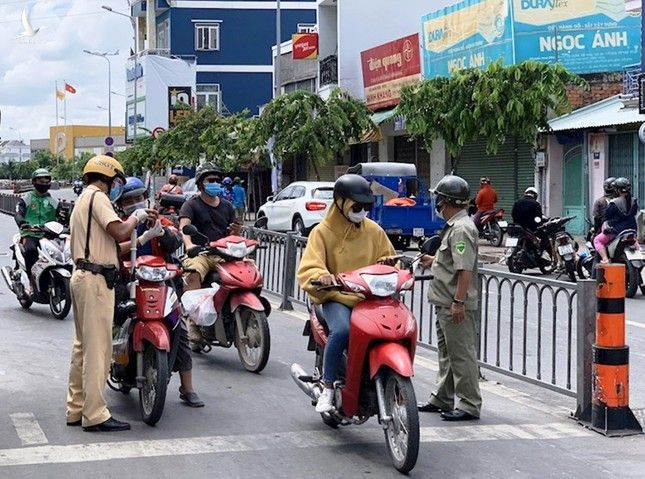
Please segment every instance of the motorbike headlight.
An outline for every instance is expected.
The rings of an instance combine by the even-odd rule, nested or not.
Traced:
[[[388,297],[397,293],[398,273],[390,273],[388,274],[379,275],[365,274],[361,275],[363,279],[367,284],[372,294],[381,297]]]
[[[63,252],[51,244],[46,242],[44,243],[41,242],[41,247],[44,251],[54,262],[63,263],[64,261]]]
[[[220,253],[227,256],[241,259],[252,253],[256,247],[254,246],[247,247],[247,245],[243,242],[234,243],[232,242],[227,242],[227,247],[225,248],[218,247],[217,250]]]
[[[161,267],[139,266],[136,271],[136,277],[141,280],[153,282],[162,282],[173,277],[176,273],[173,271],[168,271],[165,267]]]

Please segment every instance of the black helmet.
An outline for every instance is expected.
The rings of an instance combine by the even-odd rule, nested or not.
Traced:
[[[462,206],[463,205],[468,205],[470,197],[470,188],[465,179],[455,175],[446,175],[441,179],[437,185],[431,192],[435,195],[443,197],[447,199],[449,203]]]
[[[361,176],[356,174],[344,174],[337,179],[334,185],[334,190],[333,195],[335,200],[339,198],[344,199],[350,199],[358,203],[367,204],[373,204],[375,200],[369,182]]]
[[[607,194],[613,194],[615,190],[614,183],[617,179],[613,177],[610,177],[605,180],[604,179],[603,187],[606,195]]]
[[[631,184],[630,180],[624,177],[620,177],[615,180],[613,184],[614,188],[617,193],[630,193],[631,191]]]
[[[221,178],[223,172],[219,167],[212,163],[204,163],[197,168],[196,174],[195,181],[197,185],[201,184],[204,177],[209,174],[213,174]]]

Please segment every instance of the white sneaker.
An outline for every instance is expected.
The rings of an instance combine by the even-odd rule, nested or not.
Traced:
[[[334,403],[334,389],[330,388],[324,388],[323,392],[318,399],[315,409],[316,413],[323,413],[332,411],[334,408],[333,401]]]

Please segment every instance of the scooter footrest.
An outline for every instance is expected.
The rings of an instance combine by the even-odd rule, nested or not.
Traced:
[[[302,375],[304,376],[299,376],[298,379],[303,382],[309,383],[313,383],[317,382],[317,379],[310,375]]]

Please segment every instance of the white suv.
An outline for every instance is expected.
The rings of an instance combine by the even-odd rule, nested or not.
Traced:
[[[268,197],[267,202],[258,209],[258,218],[267,217],[266,229],[282,232],[287,231],[294,231],[298,234],[304,236],[308,234],[312,227],[321,222],[333,200],[333,182],[296,182],[290,184],[276,195]]]

